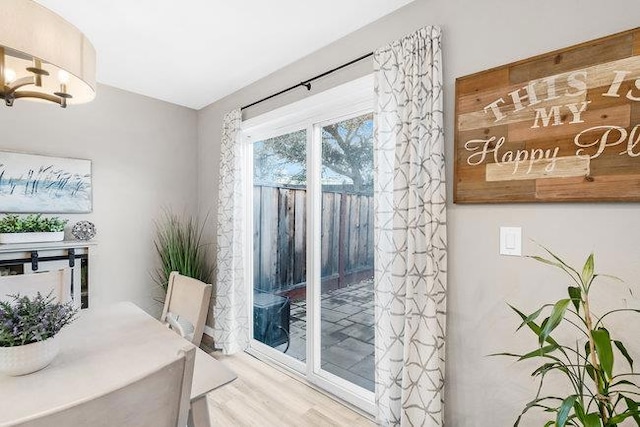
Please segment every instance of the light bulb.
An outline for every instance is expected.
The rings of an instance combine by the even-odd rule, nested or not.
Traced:
[[[5,71],[5,84],[9,84],[16,80],[16,72],[13,70],[9,68],[6,68]]]
[[[65,71],[63,70],[59,70],[58,73],[58,78],[60,83],[62,84],[66,84],[69,82],[70,78],[69,74]]]

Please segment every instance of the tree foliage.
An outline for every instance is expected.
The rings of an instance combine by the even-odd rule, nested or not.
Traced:
[[[372,166],[373,158],[372,115],[367,114],[322,127],[322,165],[333,172],[346,178],[356,191],[361,191],[372,186],[373,180]],[[289,172],[296,170],[289,175],[289,184],[306,183],[306,148],[307,140],[305,131],[299,131],[278,136],[257,144],[254,154],[255,179],[259,181],[282,181],[282,176],[288,174],[283,170],[288,166]]]

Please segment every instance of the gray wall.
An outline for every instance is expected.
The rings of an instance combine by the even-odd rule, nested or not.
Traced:
[[[72,106],[64,110],[55,105],[17,100],[13,108],[0,107],[0,149],[46,155],[91,159],[93,169],[93,213],[84,215],[59,214],[70,219],[70,225],[81,219],[87,219],[95,223],[98,230],[96,239],[99,243],[92,261],[91,297],[96,306],[123,300],[131,300],[150,312],[157,312],[159,305],[153,301],[158,292],[149,275],[156,262],[153,246],[154,226],[153,220],[159,217],[164,206],[171,207],[177,212],[192,212],[196,206],[196,186],[197,116],[195,111],[107,86],[100,85],[96,100],[86,105]]]
[[[596,269],[622,277],[638,293],[637,278],[640,274],[640,229],[637,225],[640,210],[637,204],[599,204],[450,205],[448,210],[449,238],[449,273],[446,413],[447,425],[456,426],[511,426],[517,414],[534,392],[534,384],[529,375],[534,367],[484,355],[499,351],[533,349],[536,341],[513,333],[517,320],[504,303],[509,302],[531,311],[543,302],[563,297],[568,282],[563,277],[529,259],[498,256],[498,234],[500,225],[523,226],[524,253],[536,253],[532,239],[547,245],[573,262],[581,264],[591,250],[597,252]],[[449,192],[451,197],[453,169],[454,79],[460,76],[635,27],[640,15],[640,2],[633,0],[604,1],[584,0],[526,2],[509,0],[464,1],[460,0],[418,0],[404,8],[273,74],[200,111],[198,115],[199,164],[198,197],[201,211],[216,211],[221,118],[224,112],[251,102],[345,62],[425,25],[440,24],[444,33],[444,70]],[[312,94],[370,72],[372,63],[366,61],[315,83]],[[600,295],[603,303],[640,305],[620,284],[606,283]],[[306,96],[306,90],[299,90],[246,111],[248,118]],[[611,326],[620,328],[624,336],[637,337],[638,318],[633,323],[626,319]],[[531,419],[523,425],[542,425],[541,420]],[[640,346],[637,340],[631,347],[637,357]]]

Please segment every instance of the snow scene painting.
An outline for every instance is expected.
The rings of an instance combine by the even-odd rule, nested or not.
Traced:
[[[91,160],[85,160],[62,158],[0,151],[0,213],[87,213],[92,212]]]

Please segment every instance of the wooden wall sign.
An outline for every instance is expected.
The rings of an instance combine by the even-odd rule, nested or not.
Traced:
[[[640,28],[457,79],[456,84],[455,164],[454,203],[582,201],[640,201]]]

